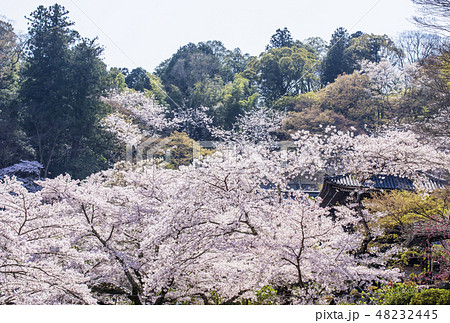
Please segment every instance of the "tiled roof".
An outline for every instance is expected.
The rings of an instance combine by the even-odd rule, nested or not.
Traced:
[[[333,184],[349,187],[361,187],[380,189],[388,189],[411,190],[415,190],[416,188],[412,180],[408,178],[391,175],[375,175],[369,180],[365,181],[363,186],[355,177],[349,175],[338,175],[340,176],[328,177],[325,180]],[[444,182],[437,179],[431,177],[427,177],[427,180],[423,184],[426,189],[431,189],[431,190],[444,188]]]

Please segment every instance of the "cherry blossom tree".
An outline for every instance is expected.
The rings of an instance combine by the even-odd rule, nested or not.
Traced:
[[[425,185],[428,175],[442,174],[446,180],[450,171],[450,155],[445,151],[441,149],[439,140],[434,141],[429,138],[423,138],[418,134],[410,130],[400,130],[387,129],[371,135],[364,134],[358,135],[327,129],[328,133],[310,136],[308,132],[300,132],[295,135],[299,149],[292,158],[290,174],[308,168],[303,165],[310,164],[309,169],[318,172],[321,168],[332,175],[351,175],[360,185],[354,192],[355,207],[366,237],[360,250],[361,254],[367,252],[368,245],[376,236],[382,233],[376,224],[376,218],[362,207],[362,197],[374,187],[373,177],[391,175],[408,178],[414,182],[415,187],[421,190],[430,189]],[[303,167],[296,167],[299,160]],[[304,155],[310,157],[305,160]]]
[[[65,238],[65,230],[73,225],[67,218],[63,219],[57,215],[65,212],[63,204],[43,204],[41,192],[30,193],[14,178],[5,177],[0,185],[0,225],[1,229],[0,240],[0,302],[4,304],[95,304],[96,301],[87,285],[83,273],[73,267],[72,263],[80,260],[80,254],[74,249],[70,239]]]
[[[277,290],[277,302],[284,304],[318,304],[347,290],[376,281],[396,280],[401,276],[398,270],[385,268],[387,261],[398,249],[380,250],[368,243],[378,234],[375,224],[378,216],[353,207],[338,207],[331,215],[328,209],[320,207],[320,199],[312,199],[300,192],[286,189],[290,178],[297,174],[315,175],[324,171],[332,171],[336,174],[351,174],[363,182],[373,174],[407,176],[419,182],[423,173],[441,168],[448,171],[449,155],[410,131],[387,130],[373,135],[356,135],[331,130],[323,134],[297,133],[292,150],[278,150],[263,140],[254,140],[246,135],[232,139],[241,143],[240,150],[232,152],[219,147],[214,155],[198,160],[195,164],[174,170],[162,168],[150,160],[135,164],[120,162],[112,169],[95,174],[82,181],[71,179],[68,175],[37,182],[43,189],[31,194],[13,178],[6,177],[0,181],[0,251],[2,255],[0,269],[0,290],[2,302],[25,304],[95,303],[110,304],[145,304],[210,303],[233,304],[256,298],[256,292],[270,285]]]
[[[166,117],[166,108],[156,103],[153,99],[149,98],[142,93],[129,90],[122,92],[112,92],[102,100],[113,107],[114,111],[102,120],[101,124],[111,132],[115,134],[120,141],[133,146],[137,145],[147,137],[157,136],[176,127],[176,125],[173,121]]]
[[[213,119],[208,113],[210,109],[202,106],[197,108],[191,108],[181,109],[173,114],[175,114],[173,121],[179,130],[185,132],[192,138],[197,140],[200,139],[206,140],[210,138],[210,134],[212,127]]]
[[[252,145],[266,146],[273,144],[276,139],[274,133],[282,127],[282,123],[286,116],[285,114],[275,110],[271,110],[264,107],[258,107],[243,113],[245,114],[239,116],[234,125],[232,130],[228,131],[221,128],[211,127],[211,131],[214,136],[224,142],[227,143],[239,144],[243,146],[251,144]]]
[[[363,60],[361,63],[361,69],[360,73],[367,75],[369,78],[370,90],[375,98],[378,100],[377,111],[377,116],[379,121],[384,118],[392,111],[396,109],[400,99],[405,100],[414,91],[418,91],[423,88],[426,81],[424,77],[420,72],[420,69],[417,63],[407,64],[401,68],[396,66],[386,59],[382,59],[379,63]],[[411,105],[410,99],[408,104]]]
[[[354,221],[351,210],[343,208],[336,219],[327,218],[327,211],[305,196],[293,193],[292,197],[288,197],[276,187],[281,173],[277,160],[267,159],[260,150],[250,149],[244,153],[234,156],[219,155],[203,161],[198,167],[190,166],[174,170],[161,169],[151,164],[132,165],[124,163],[116,165],[115,169],[94,175],[81,182],[66,176],[40,182],[43,189],[34,195],[25,192],[22,187],[9,185],[9,179],[2,184],[2,221],[13,216],[27,218],[30,209],[16,208],[7,203],[10,199],[32,201],[35,209],[32,223],[43,223],[39,228],[48,241],[42,241],[45,245],[31,243],[28,263],[24,258],[16,261],[22,266],[28,265],[46,270],[47,263],[35,255],[45,251],[46,260],[58,265],[57,269],[70,275],[73,297],[68,291],[58,296],[61,302],[92,302],[94,298],[100,303],[123,302],[147,304],[211,302],[213,291],[222,298],[221,303],[229,304],[243,298],[253,298],[255,291],[269,285],[287,288],[292,292],[283,294],[281,301],[289,303],[317,302],[323,294],[346,289],[352,281],[357,284],[369,280],[396,279],[398,272],[370,268],[363,258],[357,259],[349,252],[361,242],[361,235],[345,233],[344,227]],[[33,303],[34,298],[18,288],[15,292],[19,303]],[[41,298],[41,303],[58,303],[51,295]],[[29,286],[18,275],[12,275],[14,283]],[[320,286],[320,290],[311,295],[312,286]],[[377,258],[378,265],[384,262]]]
[[[109,132],[113,133],[118,140],[123,143],[129,144],[133,146],[136,146],[145,139],[145,132],[139,128],[139,126],[130,120],[124,115],[118,112],[114,112],[106,116],[101,122],[102,126],[104,126]]]

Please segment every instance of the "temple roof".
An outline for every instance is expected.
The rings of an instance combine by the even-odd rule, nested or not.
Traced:
[[[325,176],[323,185],[319,195],[322,199],[321,206],[330,206],[338,204],[344,204],[351,193],[356,191],[361,188],[366,189],[364,194],[369,194],[374,191],[391,190],[404,190],[413,191],[417,189],[433,190],[438,189],[443,189],[445,186],[445,182],[427,175],[417,186],[415,184],[410,178],[391,175],[373,175],[371,179],[367,180],[362,183],[354,176],[350,175],[341,175],[337,176]]]
[[[359,187],[379,189],[387,189],[410,190],[416,190],[417,188],[411,179],[405,177],[401,177],[392,175],[374,175],[371,179],[367,180],[362,184],[357,178],[351,175],[338,175],[340,176],[326,177],[324,181],[333,184],[350,188],[355,188]],[[427,189],[433,190],[438,189],[444,188],[444,182],[440,180],[427,176],[425,180],[420,183]]]

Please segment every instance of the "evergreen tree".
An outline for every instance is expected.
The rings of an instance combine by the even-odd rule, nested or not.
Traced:
[[[29,17],[29,40],[27,45],[26,66],[23,73],[24,81],[20,92],[25,112],[25,126],[37,155],[38,161],[44,165],[43,176],[56,175],[67,171],[77,177],[85,176],[100,168],[105,159],[101,154],[102,140],[98,139],[97,126],[103,105],[98,98],[106,86],[106,67],[99,57],[103,49],[92,40],[82,38],[72,27],[74,23],[67,18],[68,13],[63,6],[56,4],[47,8],[40,6]],[[92,137],[97,139],[90,144]]]
[[[294,41],[289,31],[286,26],[283,30],[279,29],[277,29],[275,34],[271,36],[270,42],[266,47],[266,51],[273,48],[290,47],[294,45]]]
[[[150,90],[151,88],[150,79],[147,74],[146,70],[140,67],[134,69],[126,76],[125,81],[128,87],[131,88],[135,89],[137,91],[144,91],[145,89]]]
[[[350,36],[345,28],[339,27],[333,34],[329,45],[329,49],[324,59],[323,63],[321,80],[323,85],[331,83],[335,80],[337,76],[343,73],[349,73],[350,68],[348,63],[344,54],[346,49],[349,45]]]
[[[19,122],[19,116],[17,100],[19,81],[18,73],[19,65],[19,56],[21,48],[20,44],[11,24],[7,22],[0,20],[0,148],[0,169],[19,162],[21,158],[29,158],[31,152],[26,143],[26,137],[20,127]]]

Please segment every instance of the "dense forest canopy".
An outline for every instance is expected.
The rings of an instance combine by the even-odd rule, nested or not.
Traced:
[[[428,30],[404,31],[395,38],[363,31],[351,33],[338,26],[328,41],[315,36],[302,40],[294,39],[286,26],[276,30],[260,55],[254,56],[224,46],[218,39],[183,45],[152,72],[141,68],[107,67],[102,58],[102,45],[79,34],[63,5],[40,6],[28,16],[29,27],[26,40],[17,36],[11,24],[0,19],[0,263],[0,304],[257,304],[392,303],[372,290],[402,280],[401,266],[412,253],[425,270],[417,281],[431,285],[447,280],[450,274],[449,187],[432,192],[423,184],[430,176],[446,186],[450,177],[449,117],[450,97],[450,47],[448,37],[436,32],[448,31],[448,1],[415,0],[426,16],[414,18]],[[288,186],[301,178],[317,182],[324,174],[349,176],[363,184],[376,176],[408,177],[418,190],[411,192],[374,192],[373,187],[355,189],[353,203],[324,209],[319,200]],[[422,302],[421,292],[399,285],[410,293],[406,303]],[[436,303],[450,296],[438,290]],[[354,291],[370,293],[356,299]]]

